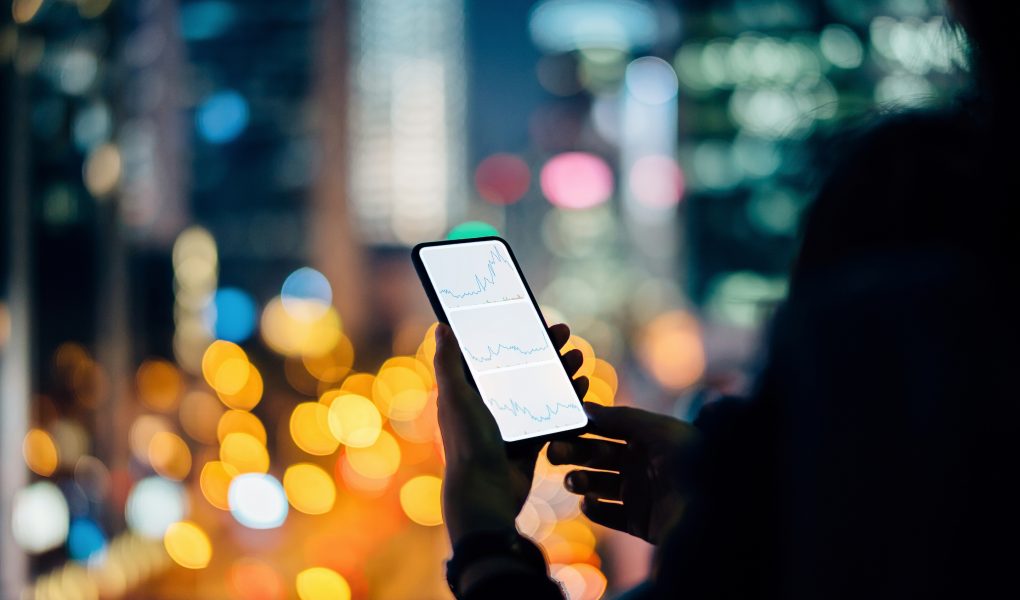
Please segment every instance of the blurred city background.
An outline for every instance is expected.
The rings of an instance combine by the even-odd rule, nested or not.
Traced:
[[[0,570],[3,599],[447,599],[442,563],[449,553],[438,502],[443,460],[436,427],[430,308],[409,263],[409,247],[419,241],[500,233],[512,244],[550,322],[570,323],[592,382],[588,401],[632,404],[689,418],[719,394],[742,392],[753,373],[760,327],[783,292],[799,223],[832,131],[888,110],[937,105],[953,95],[965,68],[962,49],[935,1],[923,0],[288,0],[12,0],[0,26],[3,217],[0,229]],[[648,573],[650,546],[588,523],[561,483],[563,473],[543,463],[518,527],[541,544],[570,599],[612,598]]]

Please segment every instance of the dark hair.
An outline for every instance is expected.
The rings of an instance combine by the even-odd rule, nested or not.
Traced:
[[[998,113],[1010,110],[1009,103],[1016,91],[1017,84],[1015,74],[1018,52],[1017,35],[1020,31],[1020,3],[1000,0],[950,0],[952,15],[956,23],[966,34],[970,51],[971,68],[975,86],[975,96]]]

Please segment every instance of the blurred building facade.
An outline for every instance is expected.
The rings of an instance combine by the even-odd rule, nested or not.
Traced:
[[[13,0],[0,25],[4,212],[0,258],[0,510],[0,571],[5,599],[31,589],[38,598],[226,598],[445,597],[439,566],[446,550],[437,509],[442,462],[436,441],[427,306],[409,267],[406,248],[420,240],[501,233],[515,246],[549,320],[570,322],[594,382],[591,401],[635,403],[688,418],[712,392],[741,390],[762,320],[783,294],[800,215],[811,198],[814,162],[829,132],[882,111],[938,105],[955,93],[965,66],[963,50],[936,3],[925,0],[695,0],[679,3],[639,0],[463,1]],[[644,576],[648,548],[587,524],[552,468],[543,467],[519,526],[542,543],[573,598],[610,596]],[[266,500],[255,507],[229,499],[239,486]],[[351,438],[343,426],[366,419],[369,439]]]

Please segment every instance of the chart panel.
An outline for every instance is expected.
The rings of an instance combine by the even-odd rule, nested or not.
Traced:
[[[516,269],[502,243],[486,241],[459,245],[431,247],[423,250],[422,255],[441,302],[446,309],[451,309],[525,299],[527,295]]]
[[[554,362],[528,367],[525,372],[518,370],[495,370],[477,374],[476,378],[483,400],[494,416],[504,439],[513,440],[575,428],[583,425],[586,421],[582,408],[569,381],[564,375],[562,367]]]

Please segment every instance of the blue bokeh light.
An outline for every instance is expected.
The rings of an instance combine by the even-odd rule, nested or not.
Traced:
[[[76,518],[71,523],[67,542],[69,555],[74,560],[82,562],[88,561],[95,554],[103,551],[106,547],[106,537],[100,527],[94,520],[87,518]]]
[[[285,310],[294,315],[314,316],[322,313],[332,302],[332,289],[326,277],[317,270],[307,267],[303,267],[290,274],[284,282],[281,291],[281,296]],[[309,311],[309,307],[315,307],[315,310]]]
[[[207,308],[206,319],[210,330],[216,338],[237,343],[243,342],[250,338],[255,329],[257,320],[257,306],[251,295],[238,288],[228,287],[217,290]]]
[[[210,0],[201,2],[185,3],[180,6],[180,30],[183,38],[190,41],[199,40],[208,40],[222,35],[236,20],[236,9],[231,3],[215,0]]]
[[[233,90],[224,90],[208,96],[197,109],[196,118],[196,123],[199,134],[206,140],[212,143],[225,143],[231,141],[239,136],[247,126],[249,121],[249,105],[243,96]]]

